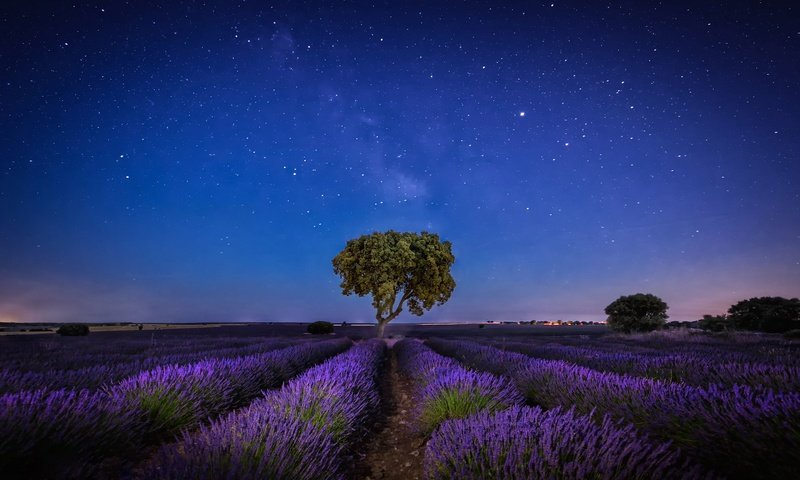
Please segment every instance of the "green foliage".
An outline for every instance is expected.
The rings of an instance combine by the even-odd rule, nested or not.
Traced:
[[[741,301],[731,307],[728,311],[730,320],[735,328],[739,329],[778,333],[800,328],[800,300],[796,298],[788,299],[781,297],[760,297]]]
[[[89,334],[89,326],[85,324],[64,324],[57,329],[56,333],[63,336],[85,336]]]
[[[371,295],[379,327],[378,335],[382,336],[384,325],[398,316],[406,303],[409,311],[414,315],[420,316],[435,305],[445,303],[450,297],[456,285],[450,271],[455,259],[452,253],[450,242],[440,240],[438,235],[429,233],[398,232],[390,231],[383,233],[377,232],[348,241],[345,247],[332,261],[334,272],[342,278],[341,285],[343,295],[355,294],[359,296]]]
[[[129,395],[128,399],[133,407],[141,410],[147,417],[150,430],[149,434],[156,437],[167,432],[173,432],[196,421],[196,413],[191,402],[178,392],[172,389],[155,387],[149,390],[143,389],[136,390]]]
[[[703,318],[698,321],[698,325],[701,329],[714,332],[721,332],[729,329],[730,321],[726,315],[703,315]]]
[[[308,325],[307,332],[313,334],[329,334],[334,332],[334,326],[331,322],[323,321],[317,321]]]
[[[620,297],[605,308],[605,312],[608,316],[607,322],[609,327],[613,330],[626,333],[637,332],[646,332],[658,329],[663,327],[668,316],[666,312],[669,306],[655,295],[638,293],[633,295]]]
[[[347,420],[341,412],[331,411],[323,407],[322,402],[322,398],[318,400],[294,413],[297,417],[303,420],[308,421],[316,427],[330,433],[337,442],[345,442],[347,433]]]
[[[420,418],[421,429],[426,435],[431,433],[435,428],[445,420],[468,417],[484,410],[491,412],[508,407],[507,406],[477,391],[470,390],[448,389],[442,391],[423,408]]]

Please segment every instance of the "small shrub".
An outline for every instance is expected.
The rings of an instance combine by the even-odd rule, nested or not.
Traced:
[[[329,334],[334,332],[334,327],[331,322],[323,321],[317,321],[308,325],[307,332],[313,334]]]
[[[84,324],[65,324],[60,326],[56,332],[60,335],[65,336],[84,336],[88,335],[90,331],[88,325]]]
[[[722,332],[728,330],[729,326],[729,321],[727,315],[702,315],[704,317],[697,322],[699,327],[704,330],[714,332]]]

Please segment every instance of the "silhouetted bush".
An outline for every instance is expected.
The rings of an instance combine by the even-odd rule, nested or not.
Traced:
[[[703,315],[702,319],[698,320],[698,327],[704,330],[708,331],[717,332],[721,332],[726,330],[730,327],[730,322],[727,316],[723,315]]]
[[[59,327],[56,333],[63,336],[85,336],[89,334],[89,326],[85,324],[66,324]]]
[[[329,334],[334,332],[334,327],[331,322],[323,321],[317,321],[308,325],[307,332],[313,334]]]

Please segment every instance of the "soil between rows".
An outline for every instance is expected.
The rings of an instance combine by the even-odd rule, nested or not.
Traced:
[[[423,478],[423,461],[425,445],[425,438],[411,429],[412,412],[415,405],[413,397],[413,387],[410,381],[398,373],[397,362],[393,349],[388,349],[389,361],[387,370],[382,382],[383,416],[377,420],[371,436],[366,440],[356,457],[352,478],[359,480],[419,480]]]

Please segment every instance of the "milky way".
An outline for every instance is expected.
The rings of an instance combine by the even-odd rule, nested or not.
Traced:
[[[650,291],[669,303],[671,319],[693,320],[705,313],[721,313],[738,300],[759,295],[798,296],[800,284],[800,13],[787,2],[726,2],[711,6],[693,2],[554,2],[353,2],[171,2],[5,5],[0,12],[0,132],[0,320],[171,321],[373,319],[369,300],[342,297],[330,261],[349,238],[378,230],[434,231],[454,244],[456,290],[449,303],[426,314],[426,320],[603,319],[602,308],[620,295]]]

